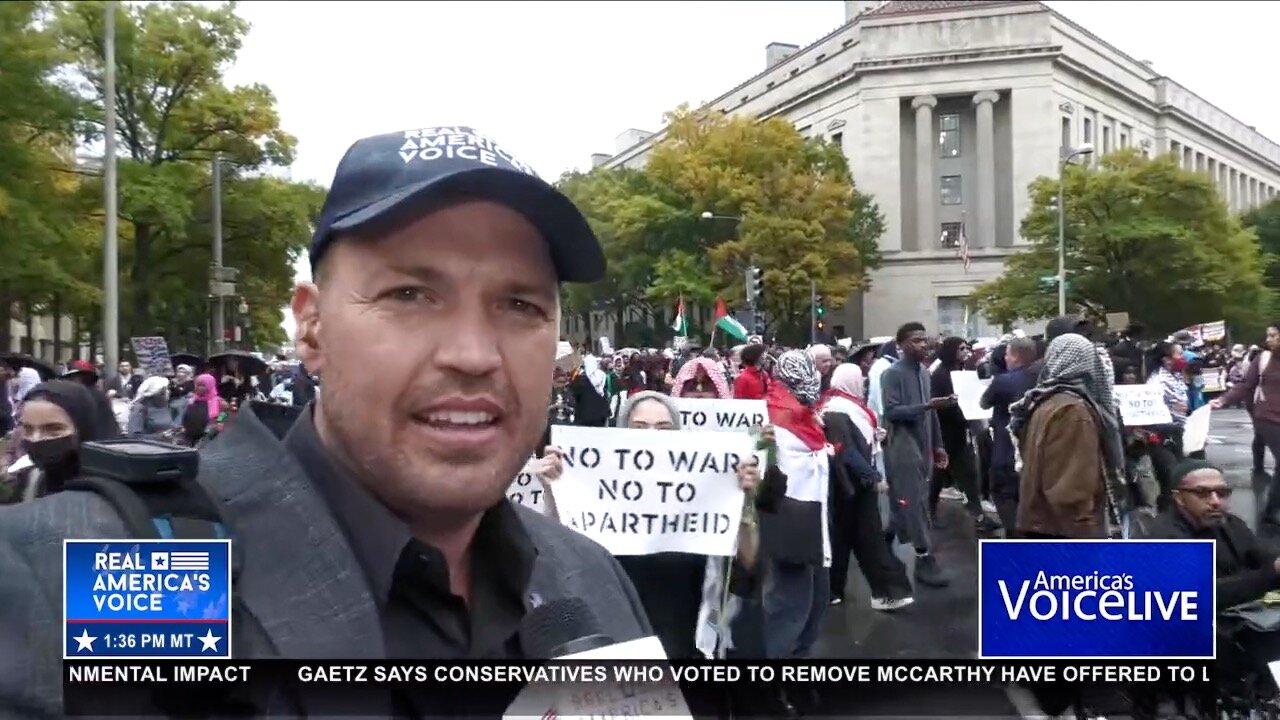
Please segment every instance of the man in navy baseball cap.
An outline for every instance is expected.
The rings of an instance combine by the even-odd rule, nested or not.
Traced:
[[[507,206],[525,216],[541,233],[550,250],[560,282],[594,282],[604,278],[605,262],[600,245],[584,216],[569,199],[534,173],[533,169],[486,136],[468,127],[448,126],[415,129],[365,138],[354,143],[340,161],[312,242],[310,256],[313,269],[336,237],[349,234],[358,236],[423,212],[440,198],[465,197],[490,200]]]
[[[292,302],[297,358],[321,380],[318,398],[291,427],[283,444],[307,474],[347,539],[377,604],[384,607],[387,652],[394,657],[507,657],[530,595],[613,598],[593,608],[601,618],[624,606],[616,637],[638,637],[646,623],[615,560],[554,521],[512,506],[506,497],[509,487],[539,446],[545,430],[559,332],[561,283],[601,280],[606,266],[598,241],[576,207],[504,147],[470,128],[450,126],[415,129],[356,141],[339,164],[310,248],[314,281],[299,284]],[[399,577],[414,597],[397,607]],[[591,586],[565,579],[581,572]]]

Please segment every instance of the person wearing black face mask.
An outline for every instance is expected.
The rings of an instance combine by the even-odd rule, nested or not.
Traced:
[[[57,492],[79,472],[79,448],[82,443],[113,438],[118,435],[118,429],[104,423],[98,412],[93,394],[81,384],[64,380],[55,380],[38,385],[26,396],[21,419],[24,457],[11,468],[13,499],[24,502]]]

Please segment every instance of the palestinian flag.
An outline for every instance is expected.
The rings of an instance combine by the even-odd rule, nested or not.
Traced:
[[[682,295],[678,302],[675,319],[671,327],[674,333],[678,337],[683,337],[687,336],[687,324],[685,316],[685,306]]]
[[[745,327],[735,318],[730,314],[726,304],[723,299],[717,297],[716,308],[716,319],[715,326],[728,335],[733,337],[740,341],[745,342],[748,337],[748,333]]]

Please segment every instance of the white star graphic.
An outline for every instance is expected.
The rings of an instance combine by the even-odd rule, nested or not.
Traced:
[[[222,638],[214,636],[211,629],[208,629],[205,636],[201,636],[197,638],[201,641],[202,645],[201,651],[209,650],[218,651],[218,644],[221,639]]]
[[[72,637],[78,643],[77,652],[86,650],[91,652],[94,650],[93,645],[97,638],[89,635],[86,628],[83,628],[80,636]]]

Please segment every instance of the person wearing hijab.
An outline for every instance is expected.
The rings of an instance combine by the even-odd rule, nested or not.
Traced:
[[[830,377],[828,390],[824,395],[821,410],[829,439],[844,420],[849,426],[837,443],[836,458],[844,464],[853,486],[852,494],[845,497],[831,492],[833,560],[830,573],[832,605],[843,602],[851,551],[871,588],[871,607],[876,610],[895,611],[913,603],[912,590],[905,566],[890,550],[886,543],[879,510],[879,500],[889,490],[875,464],[883,434],[875,414],[865,403],[863,370],[858,364],[845,363],[836,366]]]
[[[180,364],[175,367],[175,372],[169,387],[169,405],[174,422],[179,422],[190,399],[191,394],[194,389],[193,368],[185,364]]]
[[[24,502],[61,491],[66,483],[80,472],[79,449],[83,443],[115,438],[119,433],[113,419],[110,424],[103,424],[93,394],[80,383],[64,380],[55,380],[37,385],[26,394],[22,421],[23,439],[21,443],[23,457],[10,469],[12,498]]]
[[[1120,526],[1108,474],[1123,467],[1124,460],[1112,395],[1114,379],[1101,363],[1093,343],[1081,335],[1070,333],[1056,337],[1048,346],[1037,385],[1012,407],[1010,430],[1022,461],[1015,531],[1022,537],[1087,539],[1109,537],[1111,526]]]
[[[829,529],[828,500],[831,473],[830,454],[825,434],[817,413],[821,382],[813,357],[803,350],[790,350],[779,356],[765,401],[770,425],[774,427],[773,459],[770,463],[758,497],[762,575],[764,583],[762,599],[766,656],[771,659],[805,658],[816,641],[831,597],[829,571],[832,558]]]
[[[723,559],[683,552],[665,552],[647,555],[619,556],[617,560],[627,573],[639,597],[653,628],[670,659],[701,659],[712,656],[717,648],[716,638],[706,634],[712,607],[721,604],[724,572],[721,566]],[[661,393],[645,391],[628,398],[621,407],[616,422],[617,427],[648,430],[682,430],[681,413],[671,398]],[[737,572],[749,572],[755,564],[755,541],[744,516],[744,524],[739,533]],[[554,517],[559,517],[550,485],[558,479],[560,472],[543,464],[535,473],[544,484],[547,512]],[[753,461],[741,465],[738,470],[739,483],[749,494],[759,480],[758,469]],[[548,447],[545,456],[560,455],[558,448]]]
[[[732,397],[722,366],[718,363],[706,357],[696,357],[690,359],[683,364],[674,378],[671,395],[674,397],[722,399],[728,399]]]
[[[72,362],[67,372],[63,374],[62,379],[84,385],[94,397],[100,424],[104,427],[111,427],[118,435],[120,428],[120,423],[116,416],[111,399],[100,388],[100,375],[97,369],[90,361],[79,359]]]
[[[582,357],[580,368],[573,374],[569,384],[573,398],[572,402],[575,410],[574,423],[581,426],[602,427],[607,426],[610,415],[610,408],[607,393],[607,375],[600,365],[600,360],[591,354]]]
[[[139,387],[133,403],[129,410],[128,435],[158,435],[172,429],[174,424],[168,405],[169,380],[161,376],[150,376],[145,379]]]
[[[217,380],[210,374],[201,374],[194,379],[191,399],[184,411],[181,421],[181,425],[183,438],[189,446],[195,447],[203,441],[217,436],[228,418],[228,404],[219,396]]]

